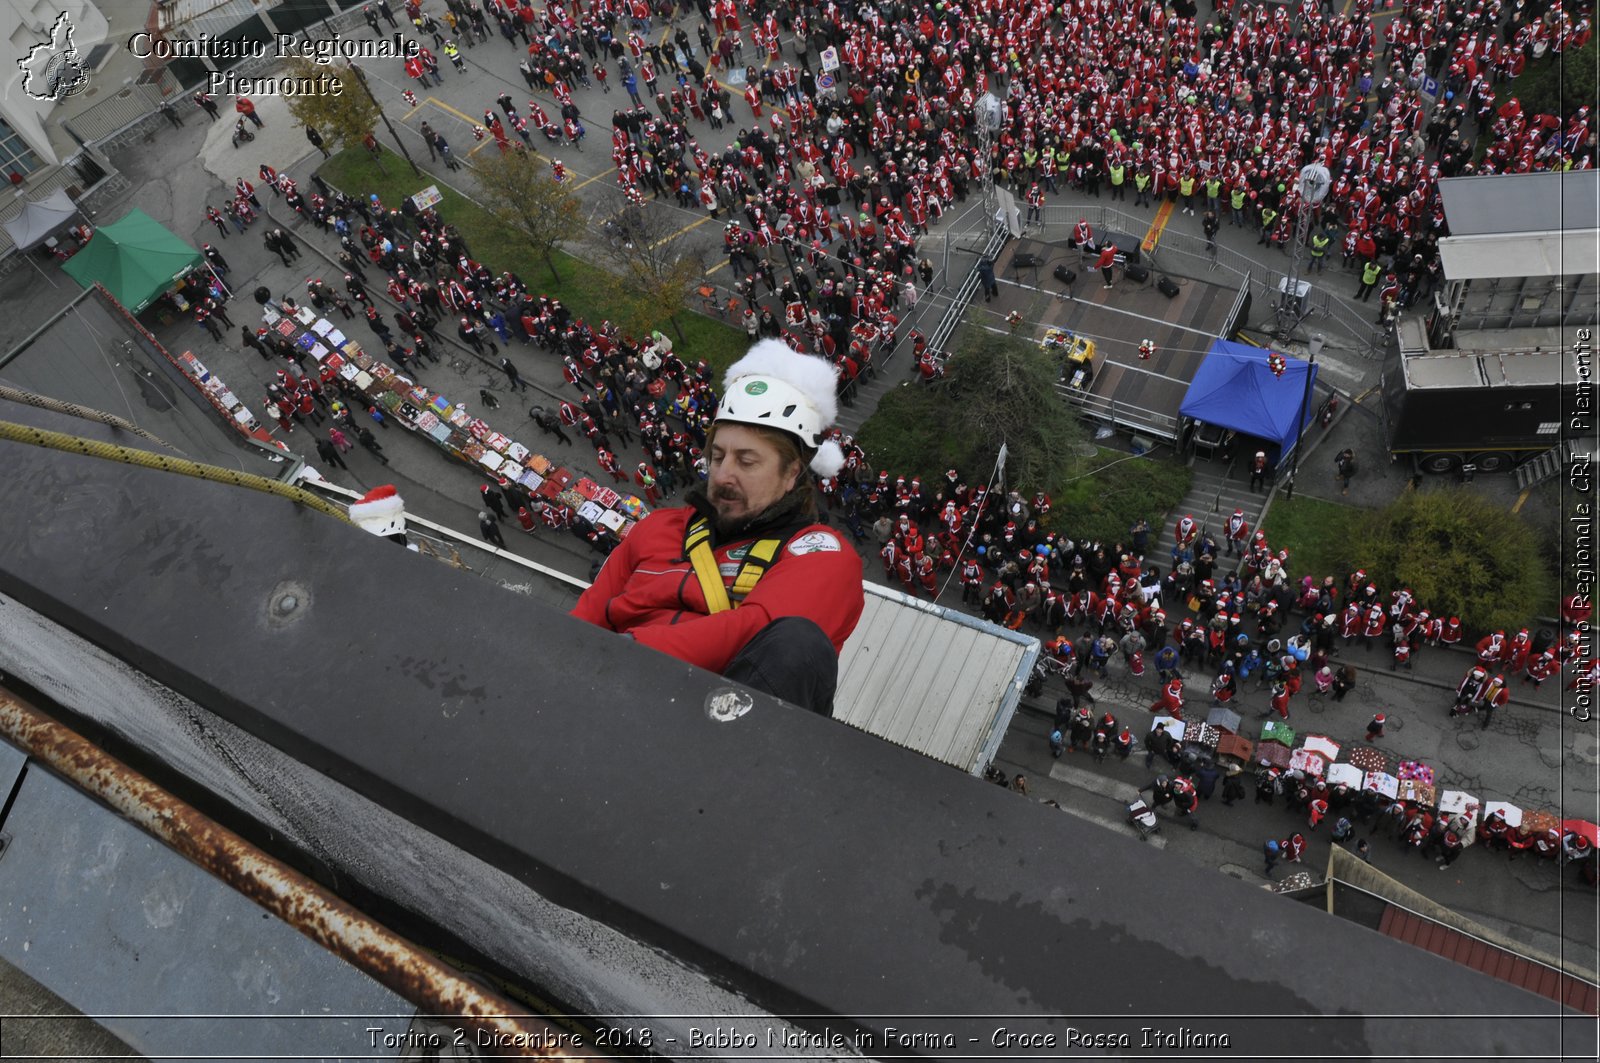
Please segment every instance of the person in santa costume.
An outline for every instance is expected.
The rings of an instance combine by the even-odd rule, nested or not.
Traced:
[[[611,552],[596,579],[572,610],[577,618],[626,635],[647,646],[822,715],[832,715],[840,650],[860,619],[864,606],[859,556],[819,519],[812,476],[835,477],[844,465],[844,452],[827,434],[837,417],[837,370],[822,359],[798,353],[780,341],[764,339],[727,370],[723,398],[707,438],[708,480],[688,492],[688,505],[653,511]]]
[[[1232,556],[1236,555],[1243,556],[1250,534],[1250,528],[1242,509],[1236,509],[1226,522],[1224,534],[1227,555]]]
[[[404,504],[393,485],[382,485],[371,490],[349,507],[349,515],[352,522],[368,532],[388,539],[414,550],[418,548],[407,540]]]
[[[1537,691],[1542,682],[1559,673],[1560,665],[1557,652],[1553,648],[1546,650],[1540,654],[1531,656],[1526,665],[1523,683],[1531,682]]]
[[[1166,683],[1157,701],[1151,706],[1149,711],[1158,715],[1165,713],[1180,721],[1183,720],[1182,709],[1184,701],[1183,696],[1183,680],[1176,676]]]

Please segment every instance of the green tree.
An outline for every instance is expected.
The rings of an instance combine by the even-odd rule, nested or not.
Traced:
[[[1076,413],[1063,399],[1056,387],[1060,372],[1057,358],[1036,344],[1018,336],[996,333],[970,326],[962,332],[947,363],[943,387],[950,400],[948,428],[966,446],[959,467],[971,477],[991,467],[1002,444],[1007,446],[1006,482],[1026,491],[1049,490],[1064,473],[1076,466],[1083,453],[1086,433]]]
[[[329,144],[349,148],[361,147],[366,137],[373,133],[380,118],[380,109],[352,71],[317,64],[304,58],[290,61],[286,76],[301,79],[325,78],[329,88],[327,93],[289,96],[288,107],[291,115],[304,126],[315,128]]]
[[[1597,71],[1600,67],[1600,38],[1592,38],[1583,48],[1529,64],[1524,73],[1511,84],[1510,93],[1517,98],[1528,115],[1553,114],[1567,121],[1580,107],[1593,106]]]
[[[1537,615],[1553,615],[1556,611],[1551,573],[1539,551],[1540,537],[1517,515],[1459,486],[1408,492],[1358,524],[1351,554],[1366,561],[1366,567],[1380,586],[1409,586],[1420,600],[1439,613],[1458,616],[1467,628],[1479,631],[1521,627]]]
[[[619,316],[627,331],[639,337],[659,328],[663,320],[670,321],[679,342],[685,338],[678,318],[692,292],[702,283],[706,273],[705,250],[682,242],[675,221],[660,211],[652,211],[630,204],[621,205],[613,217],[619,238],[608,253],[613,265],[610,283]]]
[[[488,155],[476,163],[476,174],[486,206],[503,225],[519,232],[544,260],[552,275],[559,282],[554,253],[561,243],[577,238],[585,230],[579,200],[568,188],[551,177],[548,165],[537,156],[524,150],[513,150],[502,154]]]
[[[873,413],[855,434],[856,441],[864,450],[873,469],[892,470],[896,475],[915,476],[927,483],[935,483],[949,467],[969,468],[963,464],[976,448],[950,428],[949,398],[944,389],[908,382],[882,394]]]
[[[1041,489],[1051,496],[1054,506],[1045,526],[1076,538],[1116,541],[1142,516],[1155,524],[1186,495],[1193,473],[1180,462],[1087,446],[1079,418],[1057,390],[1058,363],[1027,340],[974,330],[955,346],[959,353],[948,363],[949,383],[926,386],[908,383],[883,394],[875,411],[855,434],[873,469],[934,481],[952,466],[971,479],[986,483],[1001,439],[1008,443],[1007,481],[1028,496]]]

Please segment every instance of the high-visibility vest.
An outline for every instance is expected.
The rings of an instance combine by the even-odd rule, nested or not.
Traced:
[[[1221,181],[1212,177],[1205,182],[1205,192],[1208,198],[1215,199],[1219,197],[1221,188]]]
[[[1186,197],[1192,195],[1195,184],[1195,180],[1193,176],[1186,176],[1179,181],[1179,188],[1180,194]]]
[[[1108,169],[1112,186],[1120,186],[1124,183],[1125,177],[1125,166],[1119,163],[1111,165]]]
[[[1377,261],[1370,261],[1363,269],[1362,281],[1364,286],[1370,286],[1376,284],[1382,274],[1382,267]]]
[[[1135,183],[1138,191],[1144,191],[1152,179],[1149,173],[1141,171],[1135,175]]]
[[[1325,256],[1327,249],[1332,240],[1325,235],[1319,233],[1313,236],[1311,242],[1311,253],[1314,258],[1320,258]]]
[[[1231,192],[1230,201],[1231,207],[1236,210],[1243,209],[1246,201],[1246,191],[1242,188],[1236,188]]]

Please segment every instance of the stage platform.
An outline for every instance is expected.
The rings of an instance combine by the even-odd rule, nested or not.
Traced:
[[[1072,393],[1090,416],[1172,441],[1176,439],[1179,404],[1213,340],[1229,331],[1244,297],[1239,286],[1227,287],[1174,276],[1179,292],[1170,299],[1155,286],[1161,275],[1153,270],[1143,284],[1130,279],[1118,264],[1113,289],[1105,290],[1094,252],[1084,254],[1062,242],[1043,241],[1025,237],[1009,241],[997,257],[994,271],[1001,295],[989,303],[975,299],[968,316],[993,327],[1006,327],[1004,318],[1015,309],[1026,319],[1020,334],[1040,342],[1049,328],[1063,329],[1096,342],[1095,372],[1087,393]],[[1140,360],[1137,347],[1148,337],[1157,349],[1149,361]],[[1120,248],[1137,247],[1137,240],[1125,234],[1108,234]],[[1076,273],[1074,284],[1064,284],[1054,276],[1058,265]]]

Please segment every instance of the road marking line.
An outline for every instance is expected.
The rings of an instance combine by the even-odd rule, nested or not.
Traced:
[[[1175,210],[1175,200],[1164,200],[1157,213],[1141,245],[1143,252],[1148,254],[1154,250],[1169,221]]]
[[[443,102],[432,97],[428,97],[426,102],[429,102],[443,110],[454,115],[473,126],[480,125],[477,120],[450,105]]]
[[[597,180],[616,172],[616,168],[613,167],[585,179],[581,182],[573,187],[573,191],[580,189]]]
[[[711,216],[707,215],[687,225],[675,232],[651,245],[651,250],[659,248],[711,220]]]
[[[1076,768],[1062,761],[1056,761],[1048,772],[1051,778],[1105,797],[1125,806],[1138,799],[1139,791],[1130,784],[1119,782],[1084,768]]]
[[[1053,764],[1049,774],[1052,780],[1061,781],[1080,789],[1086,789],[1100,796],[1104,796],[1103,789],[1104,785],[1134,790],[1130,785],[1118,783],[1092,773],[1069,768],[1058,762]],[[1061,804],[1059,810],[1123,836],[1139,837],[1137,828],[1125,820],[1120,820],[1066,804]],[[1158,831],[1145,839],[1155,849],[1165,849],[1167,842],[1166,836]],[[1095,787],[1086,787],[1075,781],[1068,781],[1068,777],[1074,779],[1084,775],[1097,782]],[[1164,825],[1165,823],[1158,814],[1158,824]]]

